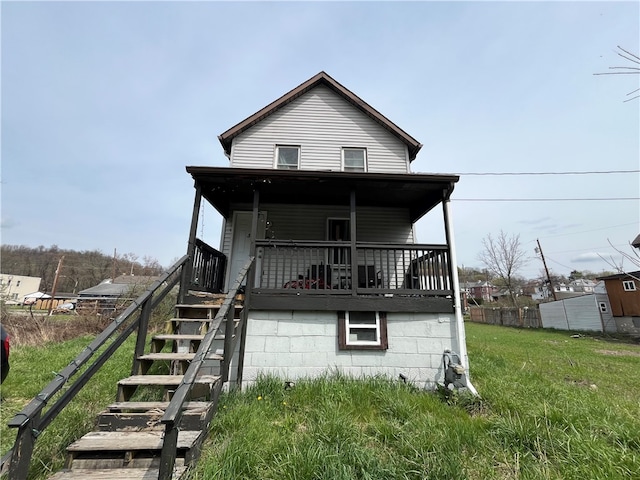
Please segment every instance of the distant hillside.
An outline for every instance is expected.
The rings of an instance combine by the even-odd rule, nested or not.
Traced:
[[[51,291],[57,267],[60,259],[64,256],[57,288],[58,292],[76,293],[81,290],[94,286],[105,279],[124,274],[145,275],[158,275],[162,273],[163,268],[156,259],[144,256],[141,262],[136,255],[131,253],[113,256],[106,255],[97,250],[80,252],[61,249],[55,245],[48,248],[42,247],[32,248],[21,245],[2,245],[0,251],[0,268],[2,273],[28,276],[41,277],[41,291]]]

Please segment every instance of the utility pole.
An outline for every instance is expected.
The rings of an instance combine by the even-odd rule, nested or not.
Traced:
[[[53,305],[55,298],[56,291],[62,265],[64,258],[64,254],[60,259],[56,270],[53,284],[52,288],[51,299],[49,304],[48,315],[50,316],[52,315]]]
[[[552,283],[544,256],[539,240],[537,239],[537,243],[538,247],[536,253],[540,253],[543,263],[547,277],[548,282],[555,302],[556,300],[557,302],[557,298],[555,290]]]
[[[114,253],[112,269],[112,282],[115,280],[116,276],[116,266],[117,252],[115,248],[114,249]]]

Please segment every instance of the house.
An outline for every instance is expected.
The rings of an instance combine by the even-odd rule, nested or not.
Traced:
[[[583,278],[573,280],[569,283],[569,287],[572,291],[586,294],[593,293],[597,283],[592,280]]]
[[[262,372],[290,380],[336,371],[355,376],[381,374],[393,378],[402,378],[428,388],[444,382],[448,355],[464,366],[468,365],[449,202],[459,176],[411,173],[411,164],[423,145],[323,71],[218,136],[230,167],[188,166],[186,170],[194,180],[195,196],[189,240],[189,256],[194,259],[190,290],[227,291],[243,266],[254,257],[245,287],[247,316],[242,339],[233,360],[242,364],[242,383],[251,384]],[[203,199],[223,217],[222,237],[218,250],[196,237]],[[437,215],[444,227],[446,244],[418,243],[413,225],[426,215]],[[473,387],[460,368],[455,386]]]
[[[146,276],[122,275],[113,279],[106,279],[96,286],[80,291],[77,296],[76,308],[78,312],[88,314],[97,313],[110,315],[120,310],[125,306],[139,294],[141,290],[147,287],[159,277]]]
[[[463,292],[469,300],[469,303],[473,304],[479,300],[483,302],[491,302],[495,300],[499,291],[499,289],[488,281],[483,281],[479,280],[475,282],[466,282],[462,284],[461,288]]]
[[[640,271],[616,274],[598,278],[600,280],[604,282],[605,287],[611,308],[612,314],[615,319],[618,332],[632,334],[636,335],[640,333]]]
[[[25,296],[38,291],[40,287],[41,277],[35,277],[2,273],[0,276],[0,299],[7,304],[19,305],[24,303]]]

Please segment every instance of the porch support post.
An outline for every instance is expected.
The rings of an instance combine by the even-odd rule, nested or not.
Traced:
[[[236,379],[236,384],[238,388],[242,387],[243,368],[246,342],[247,327],[250,304],[251,291],[255,284],[256,268],[258,263],[255,259],[247,274],[245,290],[244,307],[240,315],[242,322],[240,338],[239,352]],[[256,240],[258,228],[259,214],[260,192],[256,188],[254,191],[250,249],[250,256],[256,257]]]
[[[196,191],[194,201],[194,205],[192,213],[192,217],[189,236],[187,253],[189,258],[186,264],[183,268],[183,273],[180,285],[179,298],[181,302],[183,302],[190,283],[192,279],[195,249],[195,244],[198,220],[202,196],[202,189],[200,184],[196,180],[195,189]]]
[[[357,264],[358,264],[356,244],[357,239],[356,238],[356,193],[354,188],[350,192],[350,222],[351,256],[351,282],[352,296],[357,296],[358,280],[358,269]]]
[[[477,391],[469,379],[469,363],[466,345],[466,339],[463,315],[462,314],[460,288],[457,267],[457,262],[453,226],[450,217],[449,207],[450,199],[451,190],[443,192],[443,212],[446,240],[449,250],[449,263],[451,286],[454,293],[454,306],[458,347],[458,353],[465,369],[464,378],[466,386],[472,394],[477,395]]]

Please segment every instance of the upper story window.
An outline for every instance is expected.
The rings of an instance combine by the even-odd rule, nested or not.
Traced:
[[[342,161],[343,171],[354,172],[363,172],[367,171],[366,153],[366,149],[362,148],[342,148]]]
[[[278,145],[276,148],[276,169],[299,169],[300,153],[300,146],[289,146]]]
[[[636,291],[636,286],[634,281],[633,280],[629,280],[627,281],[623,281],[623,287],[624,291]]]

